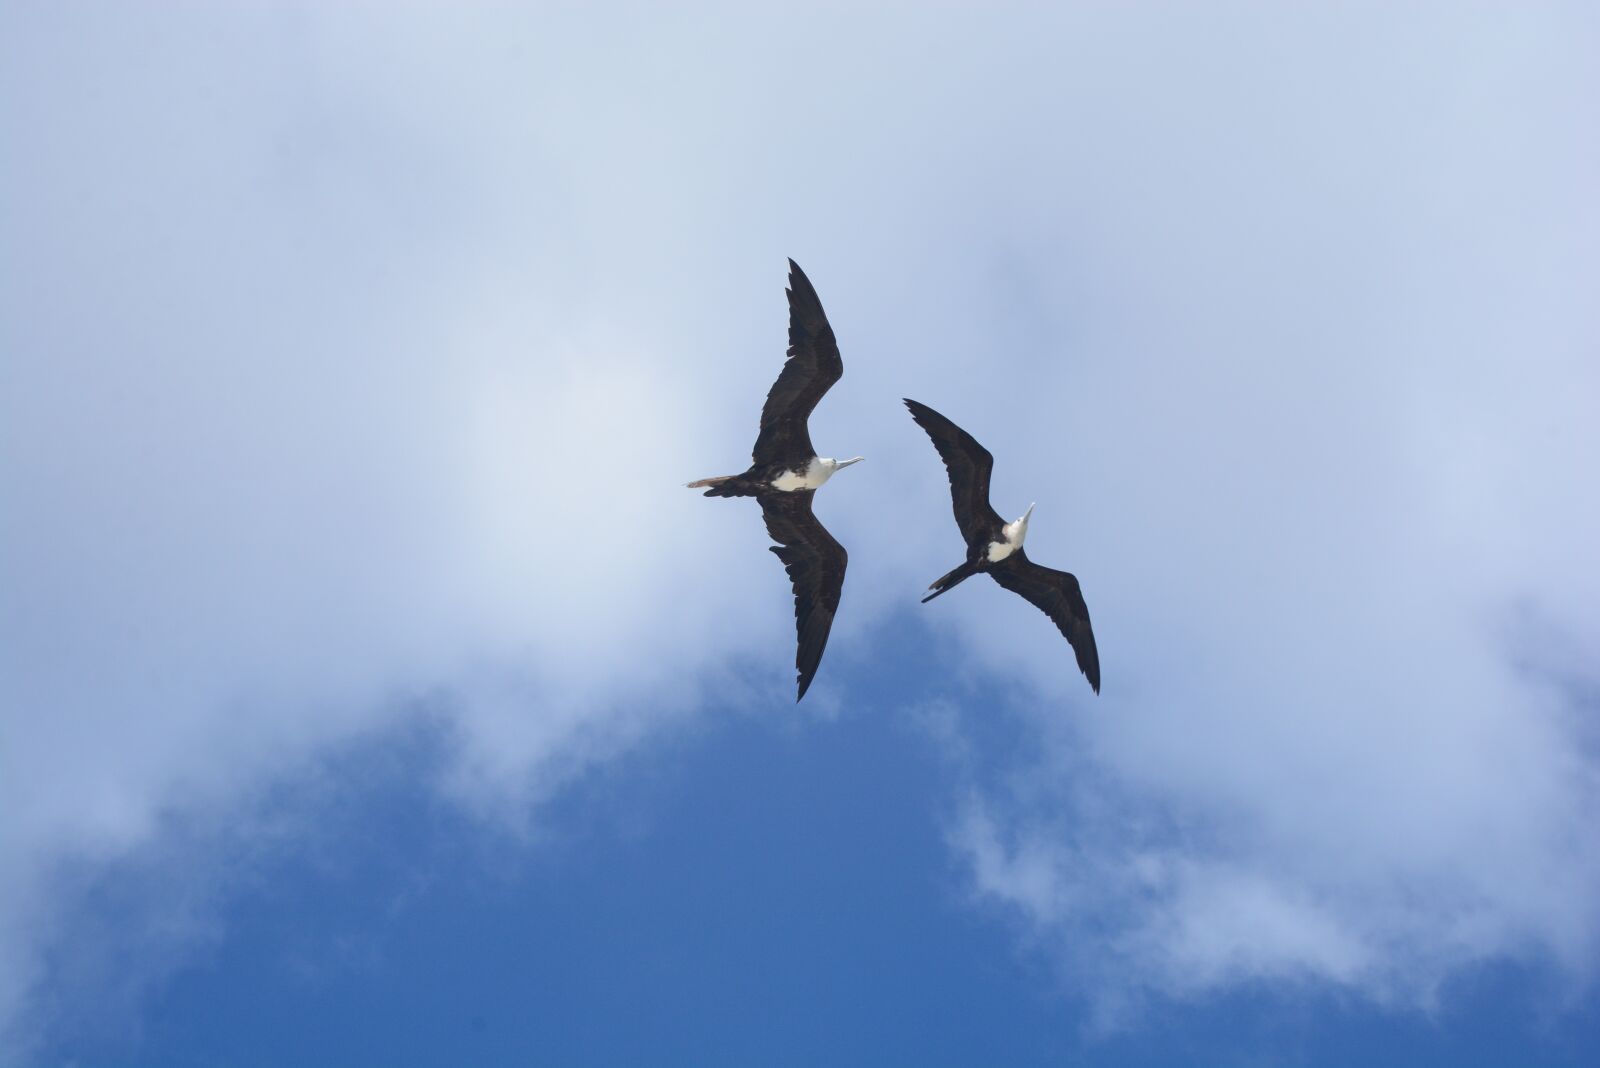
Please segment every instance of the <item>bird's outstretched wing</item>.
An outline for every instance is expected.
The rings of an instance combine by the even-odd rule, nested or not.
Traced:
[[[1100,670],[1097,650],[1088,611],[1077,580],[1072,574],[1045,567],[1029,560],[1023,550],[1019,549],[990,569],[989,574],[1003,587],[1022,596],[1051,618],[1073,648],[1078,665],[1097,695],[1100,688]]]
[[[980,538],[990,537],[1003,521],[988,502],[993,456],[970,435],[941,414],[919,402],[905,398],[905,403],[914,419],[928,434],[948,471],[955,517],[964,538],[970,546]]]
[[[798,642],[796,663],[798,687],[797,701],[803,698],[819,666],[839,604],[847,562],[847,553],[815,516],[811,507],[814,491],[763,494],[760,501],[769,535],[779,544],[771,549],[783,562],[793,585]]]
[[[807,422],[813,410],[830,387],[842,377],[843,365],[835,337],[812,283],[791,258],[788,295],[790,309],[789,346],[784,368],[769,392],[762,411],[760,431],[752,453],[755,464],[806,460],[816,455],[809,437]]]

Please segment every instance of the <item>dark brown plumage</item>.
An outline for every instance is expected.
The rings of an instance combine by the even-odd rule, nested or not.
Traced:
[[[1087,608],[1075,575],[1034,564],[1019,545],[998,563],[989,559],[989,545],[1004,540],[1005,523],[989,502],[989,487],[994,457],[969,434],[930,407],[909,399],[904,402],[915,421],[926,431],[948,470],[955,519],[969,550],[965,562],[933,583],[924,602],[934,599],[974,574],[987,573],[1003,587],[1022,596],[1051,618],[1073,649],[1078,665],[1097,695],[1100,687],[1100,670],[1097,649]]]
[[[819,666],[840,601],[848,554],[811,512],[815,489],[837,469],[854,462],[818,458],[809,436],[808,419],[820,400],[843,373],[843,364],[833,332],[815,290],[803,271],[791,260],[788,290],[789,322],[787,359],[764,404],[750,468],[738,475],[720,476],[689,483],[690,488],[705,489],[704,495],[721,497],[754,496],[760,501],[769,535],[779,544],[771,549],[783,561],[794,589],[797,634],[797,701],[805,695]],[[798,473],[810,478],[819,471],[810,488],[797,484]]]
[[[783,464],[790,468],[806,463],[817,455],[809,437],[808,420],[820,399],[843,375],[843,364],[836,340],[813,285],[791,258],[789,284],[786,291],[790,308],[788,357],[764,404],[759,434],[752,451],[753,465]]]
[[[797,634],[797,701],[804,697],[820,663],[839,604],[848,557],[846,551],[812,513],[811,505],[814,491],[763,494],[760,499],[767,531],[777,545],[770,550],[782,560],[793,586]]]

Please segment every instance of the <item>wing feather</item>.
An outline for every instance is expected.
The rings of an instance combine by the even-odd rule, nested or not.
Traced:
[[[1075,575],[1034,564],[1020,548],[988,572],[1003,587],[1020,595],[1049,616],[1074,650],[1078,665],[1097,695],[1100,688],[1100,670],[1097,649],[1086,604]]]
[[[783,562],[794,590],[797,637],[797,701],[805,695],[820,664],[840,600],[847,563],[847,553],[815,516],[811,507],[814,491],[764,494],[761,499],[763,515],[770,537],[779,544],[771,549]]]
[[[815,290],[803,271],[792,260],[787,292],[790,309],[789,344],[785,366],[769,392],[762,411],[760,431],[752,452],[755,464],[790,463],[806,460],[816,455],[808,433],[808,418],[828,389],[842,377],[843,365],[836,339]]]
[[[925,405],[906,398],[905,403],[914,419],[928,434],[946,467],[951,487],[954,515],[965,540],[972,546],[980,538],[989,539],[1004,522],[989,503],[989,488],[993,462],[992,454],[970,435],[941,414]]]

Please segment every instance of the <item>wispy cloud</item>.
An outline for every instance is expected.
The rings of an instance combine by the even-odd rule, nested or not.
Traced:
[[[1091,929],[1125,987],[1185,993],[1253,976],[1301,975],[1415,1000],[1455,965],[1502,953],[1588,960],[1600,877],[1583,820],[1596,801],[1590,656],[1600,637],[1599,510],[1588,493],[1599,324],[1586,285],[1600,266],[1591,17],[1556,12],[1064,12],[1047,18],[690,16],[326,11],[289,6],[251,13],[6,12],[0,122],[20,164],[0,176],[7,240],[0,254],[0,460],[4,750],[0,750],[0,1018],[16,1021],[61,908],[56,873],[153,849],[168,813],[226,809],[328,750],[432,710],[456,759],[438,778],[451,795],[513,820],[551,785],[736,687],[784,703],[789,608],[754,527],[679,485],[739,463],[782,346],[782,256],[807,264],[845,342],[849,372],[813,424],[823,449],[870,458],[818,507],[853,552],[835,659],[957,553],[937,465],[894,401],[908,392],[944,409],[993,448],[1000,510],[1040,500],[1029,550],[1083,575],[1106,660],[1106,697],[1087,708],[1047,626],[999,591],[965,589],[930,616],[973,652],[973,681],[1044,702],[1038,765],[975,781],[951,833],[979,887],[1064,944]]]

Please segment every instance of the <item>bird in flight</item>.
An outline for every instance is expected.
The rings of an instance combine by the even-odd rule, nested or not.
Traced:
[[[914,420],[927,432],[948,471],[956,522],[967,544],[967,560],[931,584],[923,603],[933,600],[974,574],[987,573],[1003,587],[1022,596],[1050,617],[1074,650],[1078,666],[1097,695],[1100,688],[1099,660],[1087,608],[1075,576],[1033,563],[1022,549],[1034,504],[1017,520],[1006,524],[988,501],[993,457],[981,444],[943,415],[914,400],[904,400]]]
[[[826,391],[843,376],[842,361],[833,332],[812,284],[794,260],[789,260],[789,344],[786,363],[766,398],[750,468],[741,474],[702,479],[686,484],[710,497],[754,496],[760,502],[768,532],[777,545],[770,549],[782,560],[793,585],[797,631],[797,701],[804,697],[819,666],[839,604],[848,555],[812,512],[813,494],[839,470],[863,459],[859,456],[841,460],[818,456],[808,435],[808,418]]]

